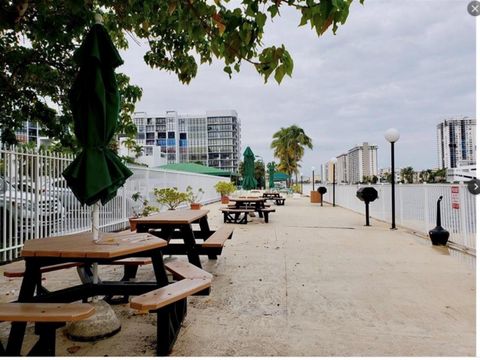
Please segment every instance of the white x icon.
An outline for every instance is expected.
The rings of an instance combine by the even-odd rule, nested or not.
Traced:
[[[471,7],[471,12],[478,13],[479,13],[480,9],[480,5],[478,4],[472,4]]]

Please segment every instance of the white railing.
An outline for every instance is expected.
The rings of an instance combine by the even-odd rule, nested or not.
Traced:
[[[441,223],[450,233],[449,241],[456,244],[459,248],[475,255],[476,243],[476,215],[475,196],[469,192],[466,185],[462,184],[395,184],[395,216],[396,224],[416,231],[428,236],[428,231],[436,226],[436,204],[439,196],[443,196],[441,203]],[[380,185],[368,185],[377,188],[379,198],[370,204],[370,213],[371,217],[391,223],[391,185],[382,184]],[[335,201],[337,205],[365,214],[365,204],[356,197],[356,193],[359,188],[367,185],[351,185],[335,184]],[[324,200],[332,203],[332,185],[328,184]]]
[[[82,232],[91,230],[91,208],[80,204],[66,184],[61,172],[73,161],[73,156],[55,153],[39,152],[17,149],[0,149],[0,262],[10,261],[18,257],[25,241],[29,239]],[[214,189],[214,184],[226,178],[191,173],[136,167],[131,167],[134,174],[118,192],[117,196],[100,209],[100,230],[105,231],[116,231],[128,227],[128,220],[137,204],[132,199],[132,194],[140,192],[143,197],[148,196],[151,205],[158,206],[153,195],[153,188],[176,187],[182,192],[189,184],[195,190],[202,188],[205,192],[201,200],[202,204],[219,200],[219,196]]]

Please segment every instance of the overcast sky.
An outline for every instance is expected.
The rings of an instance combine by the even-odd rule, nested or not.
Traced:
[[[354,0],[347,23],[339,28],[336,35],[328,33],[319,38],[309,27],[298,27],[299,17],[295,12],[283,10],[280,19],[269,25],[264,40],[265,45],[286,45],[295,62],[293,77],[284,79],[280,86],[272,78],[267,85],[249,64],[243,64],[240,72],[229,79],[220,62],[200,67],[196,78],[188,85],[182,85],[174,74],[150,69],[143,61],[143,55],[148,46],[132,44],[129,50],[121,53],[126,64],[119,69],[131,77],[132,82],[143,88],[143,98],[137,105],[136,111],[145,111],[152,114],[162,114],[168,110],[175,110],[181,114],[203,113],[207,110],[232,109],[236,110],[242,123],[242,152],[247,145],[267,162],[273,160],[273,153],[269,148],[273,133],[281,127],[297,124],[313,139],[314,151],[306,151],[302,167],[304,173],[310,174],[312,165],[317,168],[330,159],[365,141],[378,145],[379,168],[389,165],[389,146],[382,135],[387,128],[396,127],[402,134],[396,148],[396,163],[399,167],[412,166],[416,169],[437,167],[436,140],[436,125],[444,118],[475,115],[475,18],[467,13],[467,0],[365,0],[364,7]]]

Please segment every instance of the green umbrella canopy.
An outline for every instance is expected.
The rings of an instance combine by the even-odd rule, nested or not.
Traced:
[[[114,69],[124,63],[102,24],[94,24],[78,50],[74,53],[74,60],[80,68],[69,94],[69,98],[74,120],[74,126],[75,134],[82,148],[81,151],[63,173],[68,185],[81,203],[91,205],[100,200],[104,205],[115,196],[118,188],[124,184],[127,178],[133,174],[113,151],[109,149],[108,145],[115,133],[120,106],[120,98],[115,77]]]
[[[256,188],[257,184],[257,182],[254,176],[255,158],[254,154],[250,148],[251,147],[247,147],[243,154],[244,156],[244,178],[242,184],[242,188],[246,190],[250,190]]]

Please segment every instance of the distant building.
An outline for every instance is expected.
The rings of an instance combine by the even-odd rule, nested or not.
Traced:
[[[137,142],[141,145],[157,146],[161,153],[165,153],[167,157],[167,163],[173,163],[194,162],[232,172],[236,172],[239,164],[241,145],[241,125],[236,111],[231,110],[227,111],[208,111],[204,114],[194,115],[181,115],[174,111],[167,111],[165,115],[154,116],[143,113],[135,113],[134,122],[137,127]]]
[[[136,157],[133,151],[129,150],[124,144],[125,138],[119,138],[118,156],[127,156],[133,158],[135,158],[135,162],[146,165],[149,167],[158,167],[167,164],[166,154],[161,152],[160,147],[153,145],[142,145],[142,151],[140,156]]]
[[[348,161],[347,165],[348,169],[348,182],[352,184],[359,183],[363,181],[364,177],[378,176],[378,172],[377,167],[378,167],[377,154],[378,145],[369,145],[368,142],[365,142],[361,145],[356,146],[349,150],[347,155]]]
[[[391,169],[392,168],[389,167],[385,168],[379,169],[378,174],[379,179],[385,179],[391,174]],[[400,168],[396,168],[395,171],[395,182],[398,183],[401,181],[401,177],[400,172],[401,174],[401,170]],[[387,182],[384,180],[383,180],[383,182]]]
[[[23,124],[23,127],[15,131],[16,139],[18,142],[23,144],[30,143],[34,143],[37,149],[42,145],[47,145],[51,142],[49,138],[41,135],[41,128],[38,122],[25,121]],[[1,130],[0,133],[1,135]]]
[[[476,165],[468,165],[464,166],[458,166],[455,168],[451,168],[447,169],[446,181],[449,182],[467,182],[473,179],[477,179],[476,172]]]
[[[335,157],[337,158],[337,162],[335,170],[336,174],[336,183],[349,183],[348,178],[348,169],[349,171],[348,162],[348,157],[346,153],[345,153]]]
[[[450,119],[442,121],[441,123],[437,125],[437,143],[438,165],[439,168],[456,168],[460,166],[473,165],[476,163],[476,119],[466,118],[460,119]]]

